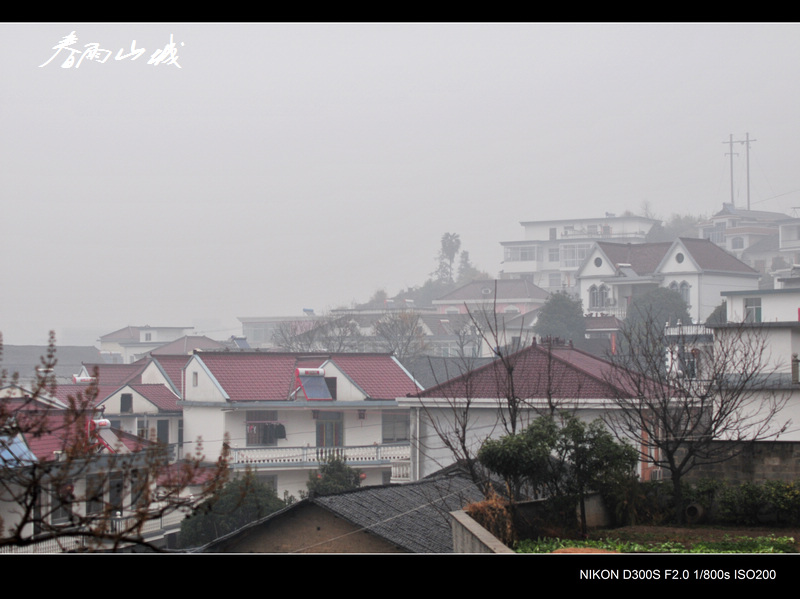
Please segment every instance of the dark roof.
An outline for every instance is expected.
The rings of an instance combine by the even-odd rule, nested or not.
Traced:
[[[529,300],[544,300],[550,295],[547,291],[535,285],[526,279],[503,279],[493,280],[489,279],[470,282],[436,299],[434,303],[448,303],[470,301],[491,301],[495,299],[495,292],[497,301],[504,301],[524,299]]]
[[[184,336],[151,351],[150,354],[154,356],[162,355],[191,354],[195,349],[208,350],[226,349],[228,346],[222,342],[214,340],[206,336]]]
[[[736,272],[740,273],[757,274],[757,272],[746,264],[721,248],[708,239],[686,238],[680,238],[679,240],[691,255],[701,269],[708,271]]]
[[[599,241],[597,245],[615,266],[622,264],[630,264],[631,269],[639,276],[654,274],[669,250],[677,243],[681,243],[701,270],[708,271],[725,272],[749,274],[759,273],[737,258],[707,239],[703,239],[682,237],[673,242],[666,242],[635,244],[623,244]]]
[[[463,374],[468,371],[485,365],[493,361],[494,357],[485,358],[465,357],[444,357],[423,356],[403,362],[404,368],[425,388],[433,387]]]
[[[759,221],[775,221],[786,220],[791,217],[783,213],[768,211],[749,210],[737,207],[731,203],[723,203],[723,209],[713,215],[715,217],[733,215],[748,219]]]
[[[204,547],[203,552],[214,552],[238,536],[305,505],[313,504],[354,525],[377,536],[398,547],[412,553],[452,553],[453,549],[449,512],[461,509],[468,504],[485,498],[475,484],[463,475],[430,477],[415,483],[387,485],[361,488],[338,494],[305,499],[267,517],[251,524]]]
[[[598,241],[597,245],[614,265],[625,264],[630,264],[633,271],[639,276],[654,273],[666,253],[674,242],[643,243],[639,244],[626,243],[626,244]]]
[[[24,345],[2,345],[2,367],[10,373],[18,373],[23,380],[35,377],[35,368],[41,365],[40,358],[47,354],[48,346]],[[99,350],[93,346],[57,346],[55,355],[57,362],[54,368],[54,372],[57,378],[64,379],[71,379],[74,374],[78,372],[84,362],[101,362],[102,358]]]

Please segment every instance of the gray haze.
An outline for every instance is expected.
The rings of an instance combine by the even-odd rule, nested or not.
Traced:
[[[93,344],[98,335],[129,325],[193,326],[217,339],[241,332],[237,316],[289,315],[367,300],[377,287],[393,294],[430,274],[443,232],[458,232],[475,265],[495,275],[502,267],[501,241],[522,238],[521,221],[640,211],[645,201],[659,217],[677,213],[712,214],[731,198],[727,136],[756,138],[751,151],[752,208],[788,212],[800,204],[798,99],[800,95],[800,25],[791,24],[140,24],[57,23],[0,25],[0,109],[2,196],[0,328],[7,344],[42,344],[51,328],[65,344]],[[109,50],[129,52],[132,40],[147,51],[136,61],[83,62],[79,68],[61,68],[65,52],[44,67],[54,46],[74,30],[79,50],[92,41]],[[172,33],[181,67],[146,64],[152,52],[168,43]],[[745,202],[743,146],[736,146],[736,202]]]

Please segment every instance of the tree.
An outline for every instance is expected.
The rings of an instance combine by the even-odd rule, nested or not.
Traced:
[[[663,471],[671,480],[676,508],[676,522],[683,522],[683,478],[698,466],[722,462],[736,456],[748,443],[776,437],[786,426],[779,417],[788,397],[774,383],[778,370],[770,364],[768,343],[760,327],[741,322],[717,326],[713,343],[700,343],[680,331],[668,340],[663,331],[663,316],[651,317],[635,327],[624,327],[620,334],[627,350],[609,357],[614,366],[607,374],[622,392],[614,399],[614,408],[607,411],[603,419],[619,438],[629,441],[638,451],[642,462]],[[692,360],[692,368],[686,368],[686,360]]]
[[[309,473],[309,479],[307,483],[307,488],[310,496],[320,496],[333,494],[358,488],[361,483],[361,472],[348,466],[344,457],[332,455],[320,463],[319,471]]]
[[[490,279],[491,277],[485,272],[478,269],[471,263],[468,251],[462,250],[459,256],[459,263],[456,282],[459,285],[466,284],[474,280]]]
[[[95,406],[99,390],[94,382],[68,398],[66,405],[54,399],[56,354],[55,337],[51,331],[47,354],[42,357],[31,389],[14,386],[19,377],[3,372],[1,384],[5,392],[0,401],[0,546],[22,547],[51,542],[61,550],[114,551],[134,547],[160,548],[144,537],[145,527],[184,511],[214,492],[227,477],[227,459],[224,455],[213,465],[204,463],[201,453],[179,462],[171,462],[167,446],[114,431]]]
[[[682,324],[692,324],[685,301],[678,292],[664,287],[658,287],[634,298],[629,305],[626,318],[621,328],[621,333],[618,337],[619,353],[630,356],[632,360],[638,360],[643,363],[639,370],[652,366],[649,362],[649,356],[660,356],[664,349],[664,327]],[[659,370],[663,370],[662,362],[656,361],[659,366]],[[642,347],[646,343],[652,343],[651,347]]]
[[[441,239],[441,249],[439,255],[439,266],[436,272],[438,280],[448,283],[452,283],[455,279],[454,274],[453,265],[461,244],[459,235],[456,233],[444,233]]]
[[[557,292],[550,295],[540,310],[534,329],[535,333],[542,338],[557,338],[579,343],[585,338],[585,325],[582,302],[581,298],[574,298],[565,292]]]
[[[273,343],[286,351],[302,352],[317,351],[323,351],[336,353],[359,351],[364,341],[358,325],[348,314],[326,314],[319,317],[281,322],[273,334]]]
[[[194,547],[201,546],[285,507],[286,503],[280,499],[272,488],[259,480],[254,472],[247,470],[244,475],[235,478],[194,509],[193,513],[182,522],[179,540],[181,547]]]
[[[411,310],[400,310],[402,311],[388,313],[376,322],[373,327],[374,334],[377,340],[377,344],[380,349],[394,354],[397,359],[402,361],[414,359],[424,353],[428,345],[426,336],[422,321],[419,313]]]
[[[724,300],[720,305],[717,306],[707,318],[705,324],[710,325],[727,324],[727,304]]]

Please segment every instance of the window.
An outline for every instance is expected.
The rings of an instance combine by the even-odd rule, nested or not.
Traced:
[[[592,285],[589,289],[590,309],[597,310],[604,308],[607,302],[608,292],[608,288],[604,285],[598,286]]]
[[[157,421],[156,424],[157,441],[164,444],[168,443],[169,437],[169,421],[163,419]]]
[[[134,469],[131,473],[131,508],[144,507],[147,499],[147,494],[145,493],[147,486],[147,480],[146,471]]]
[[[123,509],[124,487],[124,479],[122,473],[115,473],[110,476],[109,506],[116,511],[120,511]]]
[[[276,446],[279,439],[286,439],[286,433],[284,425],[277,421],[277,411],[273,410],[255,410],[246,412],[246,442],[248,447],[261,446]]]
[[[72,480],[67,480],[52,490],[51,496],[52,500],[51,522],[54,524],[67,522],[72,514],[71,505],[75,498],[74,493],[74,486]]]
[[[537,261],[537,246],[521,246],[519,247],[505,247],[505,261]]]
[[[744,247],[744,241],[742,237],[734,237],[731,241],[731,248],[735,250],[738,249],[743,249]]]
[[[193,387],[197,387],[198,385],[198,372],[194,371],[193,373],[192,371],[192,385]]]
[[[744,306],[745,314],[745,323],[758,323],[762,322],[761,305],[761,298],[746,298]]]
[[[256,474],[257,480],[263,484],[277,493],[278,488],[277,481],[277,475],[271,474],[273,475],[257,473],[259,474]]]
[[[549,239],[552,240],[557,240],[557,228],[553,227],[552,226],[549,230]]]
[[[548,251],[548,258],[549,262],[558,262],[560,259],[560,255],[559,248],[557,247],[551,247]]]
[[[319,412],[316,421],[316,427],[317,447],[339,447],[343,446],[343,412]]]
[[[148,425],[146,417],[141,418],[137,418],[137,436],[138,436],[144,439],[149,439],[149,432]]]
[[[152,340],[152,333],[148,333],[150,332],[146,333],[145,334],[145,341],[149,342],[150,341]]]
[[[384,411],[382,414],[382,443],[390,443],[410,441],[410,413],[407,411]]]
[[[564,244],[562,247],[562,254],[561,252],[563,266],[569,268],[578,268],[587,257],[591,250],[593,244]]]
[[[337,377],[325,377],[324,380],[329,392],[332,399],[335,400],[337,399]]]
[[[86,514],[95,514],[102,511],[104,504],[104,478],[99,475],[91,475],[86,477]]]
[[[128,393],[122,393],[120,399],[120,413],[133,413],[132,400],[132,394]]]

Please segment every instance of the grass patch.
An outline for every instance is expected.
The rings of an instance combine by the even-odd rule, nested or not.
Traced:
[[[701,541],[693,543],[673,541],[659,542],[638,542],[609,538],[593,540],[581,540],[550,538],[531,540],[524,540],[517,543],[515,551],[519,553],[549,553],[562,548],[594,548],[615,551],[621,553],[796,553],[794,537],[761,536],[759,537],[727,537],[718,541]]]

